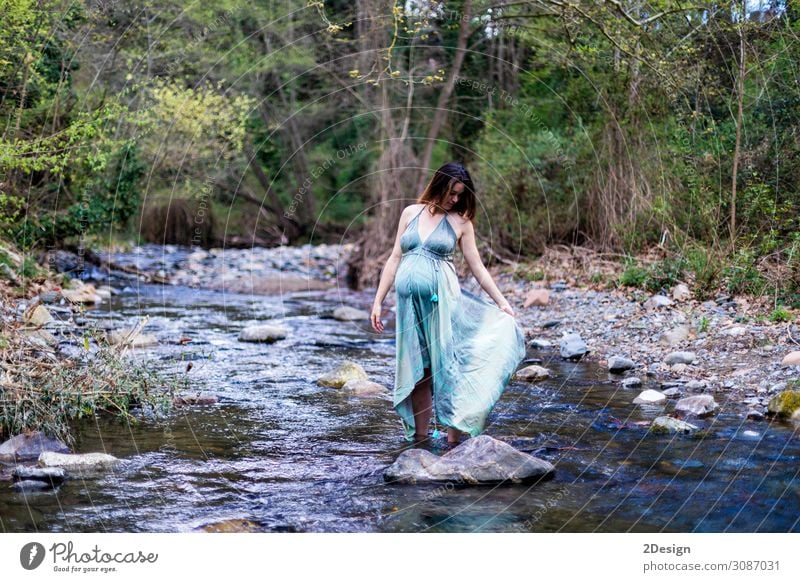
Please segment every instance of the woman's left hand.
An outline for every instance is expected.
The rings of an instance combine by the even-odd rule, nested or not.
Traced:
[[[515,316],[515,314],[512,308],[508,302],[508,300],[504,301],[499,305],[500,309],[507,313],[513,317]]]

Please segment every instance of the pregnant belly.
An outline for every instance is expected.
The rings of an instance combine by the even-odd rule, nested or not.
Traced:
[[[423,257],[413,255],[403,259],[400,264],[396,274],[395,285],[396,291],[399,296],[404,298],[415,297],[430,297],[436,288],[435,277],[435,271],[432,266],[431,261]]]

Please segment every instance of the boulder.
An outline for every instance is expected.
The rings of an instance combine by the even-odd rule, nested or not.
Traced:
[[[673,305],[673,300],[666,296],[657,294],[649,298],[644,304],[645,308],[650,309],[656,309]]]
[[[688,339],[691,333],[689,326],[685,325],[680,325],[670,330],[665,332],[661,335],[660,342],[663,344],[671,346],[676,345]]]
[[[337,388],[342,388],[348,381],[355,380],[360,380],[364,381],[368,380],[368,376],[362,367],[357,363],[349,361],[344,361],[334,370],[329,372],[318,378],[317,382],[319,385]]]
[[[676,301],[684,301],[690,299],[692,294],[690,290],[687,285],[681,283],[674,286],[671,291],[672,297]]]
[[[524,453],[505,443],[486,435],[478,435],[465,441],[442,456],[438,456],[419,448],[408,449],[402,452],[394,463],[384,471],[384,480],[391,482],[403,483],[450,482],[455,481],[460,483],[471,484],[521,483],[538,481],[553,476],[554,466],[548,462]]]
[[[648,389],[640,393],[633,401],[634,404],[656,404],[664,402],[666,400],[666,396],[662,393],[655,390]]]
[[[719,406],[711,395],[704,394],[686,397],[681,399],[676,402],[675,409],[676,413],[686,416],[695,416],[700,418],[711,415]]]
[[[800,391],[790,390],[786,390],[776,395],[769,401],[767,409],[770,414],[778,416],[782,418],[790,418],[800,407]]]
[[[15,436],[0,445],[0,459],[11,461],[20,461],[37,459],[42,452],[49,451],[64,453],[68,453],[69,449],[67,445],[55,439],[50,438],[38,432],[27,434],[23,434]]]
[[[90,284],[74,284],[74,280],[70,282],[73,286],[73,288],[62,290],[62,296],[69,302],[77,304],[87,303],[98,304],[102,302],[102,298],[97,294],[94,286]]]
[[[342,387],[342,390],[349,391],[358,396],[367,396],[388,394],[388,389],[381,384],[367,380],[355,379],[346,382]]]
[[[370,315],[367,311],[358,309],[348,306],[340,306],[333,311],[333,318],[340,321],[361,321],[370,319]]]
[[[666,416],[662,416],[655,419],[650,426],[650,432],[658,434],[689,434],[699,430],[699,427],[675,418]]]
[[[549,291],[545,289],[540,289],[536,288],[529,291],[524,301],[523,307],[526,308],[533,306],[545,306],[549,304]]]
[[[549,369],[536,365],[530,365],[519,370],[515,373],[515,377],[520,380],[534,382],[552,377],[552,373]]]
[[[39,304],[25,312],[24,317],[25,322],[38,327],[54,321],[54,319],[45,306]]]
[[[579,359],[589,352],[587,345],[578,333],[572,333],[570,334],[565,334],[560,341],[560,353],[562,358],[570,360]]]
[[[781,363],[785,366],[791,366],[800,365],[800,351],[793,351],[786,355],[783,359]]]
[[[532,349],[545,349],[549,348],[553,345],[550,341],[543,339],[533,339],[528,343],[528,347]]]
[[[696,354],[692,352],[684,351],[677,351],[671,353],[667,355],[665,359],[665,363],[669,365],[680,364],[691,364],[697,360]]]
[[[38,459],[39,466],[44,467],[62,467],[68,469],[96,469],[109,467],[120,460],[108,454],[102,453],[72,454],[64,454],[52,452],[42,452]]]
[[[255,342],[262,342],[271,343],[287,337],[288,333],[288,329],[282,326],[267,324],[262,325],[257,325],[249,326],[242,330],[238,337],[238,341]]]
[[[65,470],[60,467],[49,467],[45,468],[28,466],[19,466],[13,471],[12,476],[15,481],[31,480],[43,482],[53,487],[57,486],[63,482],[66,476]]]
[[[631,377],[625,378],[622,382],[622,388],[631,388],[640,386],[642,383],[641,379],[637,377]]]
[[[620,373],[630,369],[634,368],[636,365],[634,361],[620,356],[612,356],[608,358],[608,368],[610,372],[615,373]]]

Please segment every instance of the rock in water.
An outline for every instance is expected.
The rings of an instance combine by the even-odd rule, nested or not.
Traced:
[[[554,466],[548,462],[524,453],[505,443],[486,435],[479,435],[467,440],[442,456],[437,456],[423,449],[408,449],[401,453],[395,462],[384,471],[385,481],[404,483],[449,482],[454,481],[469,484],[524,483],[553,477]]]
[[[370,314],[366,311],[347,306],[340,306],[333,311],[333,318],[340,321],[353,321],[370,320]]]
[[[631,369],[635,367],[635,362],[627,358],[622,357],[618,356],[611,356],[608,360],[608,365],[609,371],[615,373],[619,373]]]
[[[357,363],[349,361],[343,362],[334,370],[321,376],[316,382],[320,385],[338,388],[342,388],[348,381],[355,380],[368,380],[368,376],[362,367]]]
[[[697,395],[680,399],[675,406],[676,413],[689,416],[705,417],[713,413],[719,406],[711,395]]]
[[[110,455],[103,453],[71,454],[63,454],[51,452],[44,452],[39,456],[38,463],[40,467],[64,467],[68,469],[94,469],[107,467],[120,460]]]
[[[63,482],[66,476],[65,469],[58,467],[49,467],[45,468],[22,466],[18,466],[11,475],[15,481],[31,480],[44,482],[53,487],[57,486]]]
[[[589,351],[585,342],[578,333],[573,333],[571,334],[565,334],[560,341],[560,353],[563,359],[579,359],[585,355]]]
[[[630,377],[622,380],[622,388],[631,388],[641,386],[642,382],[640,378],[636,377]]]
[[[768,402],[768,413],[776,415],[782,418],[790,418],[796,410],[800,409],[800,391],[786,390],[775,396]]]
[[[287,337],[288,331],[285,327],[265,324],[266,325],[260,325],[248,326],[240,332],[239,341],[256,342],[263,342],[272,343],[276,341]]]
[[[30,460],[37,459],[43,451],[52,451],[62,453],[70,453],[69,448],[62,442],[48,437],[43,434],[35,431],[34,433],[17,435],[0,445],[0,459],[4,459],[12,461]]]
[[[346,382],[342,387],[343,390],[352,392],[355,396],[364,396],[383,395],[388,394],[388,389],[384,386],[378,383],[367,380],[355,379]]]
[[[645,390],[632,402],[635,404],[656,404],[664,402],[666,400],[666,396],[662,393],[654,390]]]
[[[533,382],[544,379],[549,378],[553,375],[550,370],[538,365],[531,365],[517,371],[515,375],[517,379]]]
[[[700,429],[698,427],[689,423],[667,416],[663,416],[655,419],[651,425],[650,431],[657,434],[661,433],[666,434],[673,434],[677,433],[688,434],[695,432]]]

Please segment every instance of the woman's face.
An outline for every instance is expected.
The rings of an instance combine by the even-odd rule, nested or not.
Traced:
[[[454,205],[457,204],[459,197],[463,192],[464,188],[464,184],[461,182],[456,182],[453,187],[449,195],[445,197],[443,203],[443,207],[448,211],[453,208]]]

